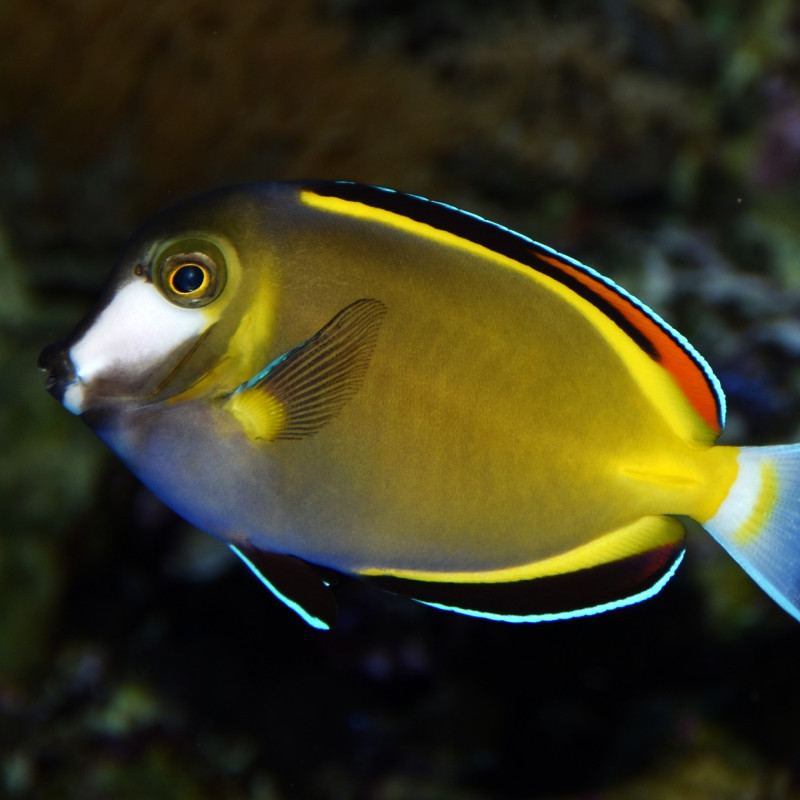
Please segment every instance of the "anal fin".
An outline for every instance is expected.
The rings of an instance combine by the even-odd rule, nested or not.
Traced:
[[[634,604],[654,596],[672,577],[683,559],[685,532],[682,523],[672,517],[646,517],[625,530],[627,546],[605,551],[607,559],[591,564],[573,554],[552,561],[551,569],[544,568],[548,561],[530,565],[526,568],[468,575],[460,574],[448,579],[446,574],[427,580],[406,575],[364,573],[364,577],[381,588],[433,607],[480,618],[516,623],[551,621],[592,615]]]
[[[294,556],[263,551],[252,547],[229,544],[230,548],[273,595],[296,613],[311,626],[319,630],[329,630],[335,622],[337,615],[336,601],[329,586],[312,566]]]

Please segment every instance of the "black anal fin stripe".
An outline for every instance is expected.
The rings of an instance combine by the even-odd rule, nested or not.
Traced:
[[[481,618],[510,622],[525,623],[559,620],[591,615],[631,605],[654,596],[674,574],[682,560],[685,551],[683,542],[679,541],[619,560],[574,572],[506,583],[451,583],[415,580],[391,576],[367,576],[368,580],[381,588],[438,608]]]

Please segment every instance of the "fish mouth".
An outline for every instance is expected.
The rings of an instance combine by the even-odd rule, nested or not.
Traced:
[[[60,341],[47,346],[41,351],[37,363],[38,368],[46,373],[45,389],[71,412],[77,414],[81,414],[83,387],[73,365],[64,342]]]

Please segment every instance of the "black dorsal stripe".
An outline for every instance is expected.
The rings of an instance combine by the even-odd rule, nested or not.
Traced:
[[[457,208],[418,196],[358,183],[320,181],[303,184],[305,188],[321,196],[333,197],[378,208],[455,235],[527,266],[560,282],[576,294],[591,303],[622,330],[652,359],[660,362],[660,355],[654,343],[616,308],[590,288],[570,275],[547,262],[543,258],[564,260],[571,267],[595,278],[584,266],[509,229]],[[608,283],[609,288],[616,288],[612,283]]]

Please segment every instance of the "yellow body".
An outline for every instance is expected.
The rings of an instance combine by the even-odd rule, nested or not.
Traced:
[[[225,530],[214,524],[215,534],[355,572],[459,576],[513,568],[538,575],[543,559],[561,572],[640,551],[682,534],[673,526],[647,526],[645,535],[602,538],[652,515],[686,514],[702,520],[714,514],[735,476],[735,450],[709,447],[709,432],[667,374],[590,304],[550,278],[453,235],[386,213],[374,221],[358,203],[318,203],[314,194],[297,193],[279,210],[291,221],[302,215],[304,225],[273,223],[268,236],[237,235],[238,220],[217,220],[214,235],[226,230],[241,272],[230,279],[235,290],[223,314],[235,314],[237,323],[216,366],[156,413],[172,434],[184,404],[197,403],[208,409],[210,438],[187,435],[187,446],[226,471],[226,478],[197,477],[183,512],[207,528],[206,497],[218,508],[229,505],[219,496],[233,479],[249,486],[249,496],[225,514]],[[387,310],[363,386],[332,423],[302,441],[275,441],[267,417],[236,395],[225,403],[219,399],[257,371],[252,353],[260,353],[260,367],[309,338],[340,310],[359,298],[379,298]],[[170,477],[160,474],[152,481],[147,464],[136,470],[163,493]],[[238,361],[246,349],[244,364],[221,381],[224,366]],[[254,335],[262,318],[273,323],[261,336]]]

